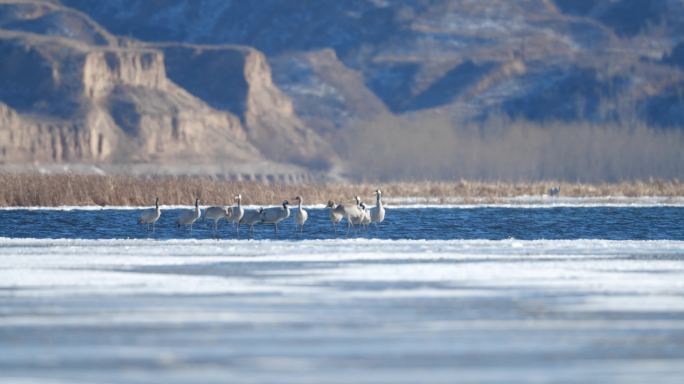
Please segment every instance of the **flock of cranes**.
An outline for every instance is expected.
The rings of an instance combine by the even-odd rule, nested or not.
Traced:
[[[204,220],[213,220],[213,232],[216,236],[218,221],[224,219],[235,224],[238,236],[241,225],[247,225],[249,234],[253,233],[255,224],[273,224],[276,236],[278,233],[278,224],[284,220],[290,217],[290,204],[288,200],[284,200],[279,206],[274,207],[245,210],[241,204],[242,196],[239,194],[234,197],[236,204],[232,206],[212,206],[204,209]],[[355,195],[355,204],[336,204],[333,200],[328,201],[326,208],[329,212],[329,217],[336,234],[337,226],[342,220],[346,220],[348,229],[358,225],[366,227],[372,223],[379,223],[383,221],[385,216],[385,210],[382,204],[380,189],[375,191],[376,205],[369,210],[359,197]],[[185,211],[180,214],[176,221],[177,226],[189,226],[191,232],[194,223],[203,216],[199,206],[200,200],[196,198],[194,209]],[[146,224],[154,228],[161,215],[158,196],[155,200],[155,208],[142,213],[138,220],[138,224]],[[297,207],[294,214],[294,220],[301,234],[309,214],[302,207],[303,198],[297,195],[293,200],[297,202]]]

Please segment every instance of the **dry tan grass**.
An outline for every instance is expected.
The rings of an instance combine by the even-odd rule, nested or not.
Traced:
[[[585,197],[618,196],[636,197],[643,196],[684,196],[684,184],[678,180],[657,180],[596,184],[557,182],[540,182],[516,183],[464,181],[444,182],[396,182],[372,184],[364,183],[358,184],[340,183],[296,185],[292,184],[249,182],[238,182],[214,179],[207,177],[181,177],[163,176],[145,177],[77,175],[5,174],[0,174],[0,206],[40,206],[85,205],[114,206],[120,205],[141,206],[150,205],[155,196],[159,196],[163,205],[192,204],[196,196],[202,200],[202,204],[232,204],[232,194],[242,193],[244,204],[274,204],[301,194],[307,204],[322,204],[331,199],[338,201],[350,201],[356,194],[367,200],[373,196],[373,191],[379,187],[386,197],[427,197],[439,199],[462,198],[464,202],[481,201],[496,202],[499,198],[527,195],[542,195],[552,186],[560,186],[562,196]]]

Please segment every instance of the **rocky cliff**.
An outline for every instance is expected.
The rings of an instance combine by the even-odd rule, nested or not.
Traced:
[[[114,37],[82,13],[48,1],[3,1],[0,5],[0,116],[0,162],[76,162],[186,164],[243,163],[260,163],[269,168],[268,161],[303,164],[319,169],[329,168],[335,157],[333,151],[318,135],[301,122],[294,112],[290,99],[273,85],[269,66],[263,54],[250,48],[236,46],[204,47],[181,44],[153,45]]]
[[[262,155],[246,139],[246,134],[238,118],[231,114],[213,109],[166,78],[163,53],[157,50],[129,47],[95,47],[57,37],[7,32],[0,36],[0,51],[5,58],[0,65],[0,96],[4,102],[5,115],[9,121],[1,127],[19,141],[8,140],[5,145],[23,153],[22,160],[49,161],[164,161],[206,157],[244,160]],[[16,151],[9,151],[3,160],[14,161],[10,155]]]
[[[270,158],[282,162],[293,162],[320,170],[329,168],[335,157],[332,147],[301,121],[295,112],[291,99],[282,92],[273,84],[270,67],[263,53],[251,48],[231,46],[203,46],[179,44],[163,44],[154,46],[161,49],[164,54],[167,71],[169,78],[214,108],[231,112],[239,118],[246,132],[247,139]]]

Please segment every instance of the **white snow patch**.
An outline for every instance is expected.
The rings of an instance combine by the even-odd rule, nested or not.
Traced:
[[[541,240],[537,241],[507,240],[398,241],[365,239],[285,241],[189,240],[57,240],[0,238],[0,366],[6,369],[11,382],[53,382],[65,377],[67,382],[223,382],[248,376],[252,382],[317,382],[385,382],[453,382],[469,366],[467,375],[472,382],[545,381],[585,382],[620,374],[636,380],[658,377],[660,382],[674,382],[681,376],[684,347],[678,342],[684,335],[684,241]],[[619,359],[606,359],[606,348]]]

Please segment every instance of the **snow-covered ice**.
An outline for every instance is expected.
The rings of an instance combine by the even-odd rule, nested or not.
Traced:
[[[684,376],[684,241],[522,240],[376,240],[368,239],[288,241],[138,240],[0,239],[0,383],[159,383],[290,382],[294,383],[459,382],[680,382]]]

